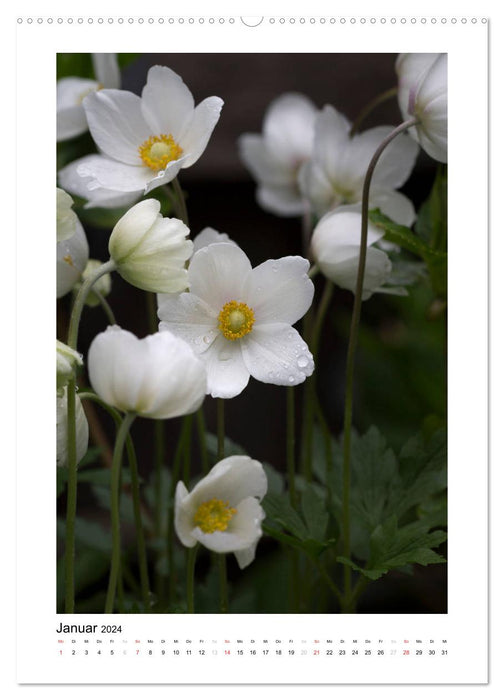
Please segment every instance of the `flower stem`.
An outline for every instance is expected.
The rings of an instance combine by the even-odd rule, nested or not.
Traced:
[[[396,96],[398,89],[397,87],[393,87],[379,94],[366,105],[360,112],[354,121],[350,133],[350,137],[353,137],[358,131],[360,127],[365,120],[372,112],[375,108],[384,102]]]
[[[288,478],[290,502],[294,508],[296,504],[295,471],[295,398],[294,387],[287,387],[287,427],[286,450],[286,455]]]
[[[209,470],[209,464],[207,447],[206,442],[206,436],[205,419],[204,415],[203,406],[201,406],[198,410],[196,414],[198,435],[199,439],[202,470],[204,474],[207,474]]]
[[[194,613],[194,588],[195,566],[197,552],[199,544],[197,543],[196,545],[188,550],[187,563],[187,613]]]
[[[193,419],[193,414],[187,416],[187,421],[188,425],[186,434],[184,442],[183,459],[183,480],[186,485],[188,485],[190,480],[191,462],[191,438]]]
[[[104,312],[107,317],[109,324],[114,325],[116,324],[116,320],[112,309],[103,295],[98,291],[94,289],[94,293],[98,299],[102,308]]]
[[[76,446],[76,427],[75,423],[76,417],[75,380],[73,376],[68,383],[67,392],[67,449],[68,459],[67,506],[65,540],[65,613],[74,613],[75,605],[74,596],[75,592],[74,577],[75,543],[75,524],[77,501],[77,469]]]
[[[85,280],[79,290],[76,297],[71,314],[69,326],[68,339],[67,343],[72,349],[76,349],[77,345],[78,330],[83,308],[88,294],[92,287],[98,279],[109,272],[115,270],[116,266],[114,260],[110,260],[98,268],[94,275]]]
[[[313,323],[311,340],[310,344],[310,348],[316,364],[318,358],[318,354],[322,327],[325,319],[334,290],[334,286],[330,279],[326,279],[324,288],[317,311],[314,323]]]
[[[118,432],[114,449],[113,461],[111,473],[111,514],[112,536],[112,554],[109,580],[104,613],[112,613],[114,609],[114,604],[120,561],[120,523],[119,500],[119,488],[123,448],[130,427],[136,416],[135,412],[130,412],[125,415]]]
[[[131,435],[128,433],[126,437],[126,446],[131,475],[131,491],[135,524],[137,547],[141,585],[141,591],[144,604],[147,610],[150,604],[150,586],[149,581],[146,549],[141,512],[140,492],[137,459]],[[81,400],[91,400],[103,407],[111,416],[115,422],[117,428],[119,431],[122,419],[120,414],[117,410],[110,406],[97,395],[92,392],[83,392],[79,394]]]
[[[351,554],[350,539],[350,497],[351,475],[350,459],[351,455],[351,436],[353,401],[353,387],[355,358],[358,336],[358,330],[360,317],[367,247],[369,196],[371,180],[378,161],[383,151],[394,138],[418,122],[415,117],[404,122],[394,129],[380,144],[374,154],[369,164],[364,181],[362,197],[361,234],[358,271],[349,337],[346,366],[343,444],[343,483],[342,506],[342,527],[343,553],[345,557],[350,558]],[[351,594],[351,566],[344,563],[344,602],[342,606],[342,612],[346,612],[346,606],[350,604]]]
[[[184,194],[180,185],[178,178],[176,177],[172,182],[174,191],[178,202],[178,212],[180,217],[184,224],[188,225],[188,213]]]
[[[228,613],[228,598],[227,575],[226,554],[219,554],[218,557],[219,572],[220,592],[220,613]]]
[[[224,459],[225,449],[225,400],[218,397],[217,402],[217,436],[218,440],[217,457],[217,461]]]

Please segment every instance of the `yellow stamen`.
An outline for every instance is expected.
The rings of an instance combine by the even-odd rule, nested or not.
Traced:
[[[146,166],[156,171],[163,170],[169,162],[176,160],[182,155],[182,149],[174,140],[171,134],[162,134],[159,136],[150,136],[138,149],[140,157]]]
[[[74,265],[72,257],[70,254],[63,256],[63,261],[73,267]]]
[[[103,89],[104,87],[100,82],[96,88],[92,87],[87,89],[80,94],[77,100],[78,105],[82,104],[83,101],[85,97],[86,97],[93,92],[97,92]]]
[[[226,338],[233,341],[243,337],[251,331],[255,321],[255,316],[252,309],[244,303],[233,300],[224,305],[218,316],[219,324],[219,329]]]
[[[194,518],[194,524],[200,528],[204,533],[212,533],[216,531],[225,531],[231,519],[237,512],[236,508],[229,507],[229,503],[215,498],[201,504],[196,511]]]

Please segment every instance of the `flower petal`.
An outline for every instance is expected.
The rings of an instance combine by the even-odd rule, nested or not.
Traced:
[[[255,555],[255,549],[262,534],[261,522],[265,516],[263,509],[255,498],[248,498],[237,504],[237,512],[232,518],[226,531],[216,531],[212,533],[203,533],[200,528],[195,528],[191,534],[197,537],[198,541],[210,550],[222,553],[233,552],[237,555],[243,551],[243,556],[237,559],[242,562],[241,569],[251,563]]]
[[[371,247],[367,249],[365,270],[363,286],[363,300],[367,299],[385,283],[392,270],[392,264],[387,255],[382,251],[376,248]],[[355,293],[359,258],[359,248],[355,246],[353,255],[347,254],[346,258],[336,263],[319,262],[320,268],[324,275],[341,287],[349,290]]]
[[[235,507],[241,502],[251,497],[261,500],[267,492],[268,484],[266,475],[261,463],[244,455],[233,455],[218,462],[210,471],[195,487],[189,496],[191,502],[196,508],[202,503],[215,497],[229,503],[230,507]]]
[[[207,373],[207,391],[213,398],[232,398],[240,394],[248,384],[250,375],[243,361],[240,341],[232,341],[227,339],[219,333],[206,352],[200,355],[201,359],[205,362]]]
[[[89,178],[88,185],[88,189],[92,190],[94,189],[103,188],[117,192],[138,193],[143,193],[147,184],[152,178],[153,174],[151,170],[145,167],[130,165],[114,160],[102,155],[91,155],[81,160],[77,170],[77,174],[83,177]]]
[[[211,227],[205,227],[194,239],[194,253],[203,248],[215,243],[230,243],[235,244],[226,233],[220,233]]]
[[[262,208],[278,216],[300,216],[304,213],[306,206],[296,183],[289,185],[281,186],[263,185],[258,188],[256,194],[257,201]]]
[[[185,125],[179,139],[179,143],[183,150],[189,157],[183,163],[183,168],[189,167],[195,163],[200,157],[204,151],[219,119],[221,110],[224,103],[221,98],[213,96],[205,99],[197,106],[193,113],[191,121]]]
[[[179,295],[165,294],[158,295],[158,316],[161,321],[158,328],[162,331],[168,330],[185,340],[193,349],[198,354],[206,352],[219,333],[216,314],[203,300],[190,293],[183,293]]]
[[[339,166],[342,156],[345,152],[349,142],[349,134],[351,126],[348,120],[342,114],[338,112],[330,105],[325,105],[316,118],[314,143],[313,152],[313,160],[328,174],[330,178],[336,174],[339,170]]]
[[[317,162],[313,160],[306,163],[302,166],[299,172],[298,179],[299,187],[304,197],[308,199],[315,212],[318,216],[322,216],[335,206],[341,205],[342,195],[338,194],[323,167]]]
[[[129,165],[140,165],[141,161],[138,149],[151,135],[149,127],[143,117],[141,110],[141,99],[129,91],[110,89],[105,89],[88,95],[83,102],[90,131],[97,146],[109,157]]]
[[[249,260],[245,253],[236,245],[229,243],[217,243],[200,250],[194,255],[189,266],[189,287],[191,292],[202,299],[218,314],[224,305],[231,300],[246,301],[242,296],[243,285],[252,268]]]
[[[293,168],[298,167],[300,163],[309,158],[312,152],[315,120],[317,113],[317,109],[310,99],[300,93],[286,93],[273,101],[266,112],[263,129],[267,146],[275,157]]]
[[[87,163],[89,159],[92,159],[97,156],[86,156],[69,164],[59,171],[58,176],[58,180],[63,188],[89,201],[84,208],[96,207],[113,208],[127,206],[133,203],[140,196],[141,192],[126,193],[99,187],[95,187],[92,191],[88,187],[94,180],[89,177],[84,177],[78,174],[79,166]]]
[[[349,246],[360,247],[362,217],[359,210],[361,205],[350,205],[340,207],[324,216],[315,227],[311,242],[312,251],[316,261],[330,261],[335,263],[348,256],[342,252]],[[384,232],[372,224],[368,224],[367,246],[372,245],[383,237]]]
[[[293,386],[302,382],[313,373],[314,367],[313,358],[306,344],[297,331],[287,324],[276,323],[274,324],[256,325],[248,335],[241,339],[243,360],[247,369],[254,378],[260,381],[281,386]]]
[[[295,174],[291,168],[274,156],[261,135],[253,134],[245,134],[240,137],[238,142],[241,159],[245,165],[251,172],[255,179],[262,183],[267,183],[268,185],[281,186],[292,184],[295,180]]]
[[[70,237],[65,239],[57,244],[56,251],[57,283],[57,298],[60,298],[69,292],[80,278],[86,266],[89,255],[89,248],[86,236],[83,227],[77,218],[75,225],[75,233]]]
[[[86,116],[82,103],[83,97],[92,91],[96,91],[99,87],[99,83],[95,81],[87,79],[69,77],[61,79],[57,82],[57,93],[56,97],[57,109],[57,142],[72,138],[86,132],[88,128]]]
[[[151,135],[171,134],[175,141],[179,142],[182,134],[192,118],[194,107],[194,100],[190,91],[183,81],[181,77],[168,67],[156,65],[151,67],[148,72],[147,82],[142,91],[141,110],[151,130]]]
[[[394,190],[380,189],[373,188],[371,192],[370,203],[370,208],[377,207],[387,216],[395,222],[404,226],[410,227],[415,220],[416,214],[413,203],[405,195]]]
[[[176,488],[175,497],[175,512],[174,525],[176,533],[183,545],[187,547],[192,547],[196,545],[197,539],[191,534],[194,528],[194,510],[189,509],[184,507],[184,502],[187,498],[188,492],[182,481],[179,481]]]
[[[120,71],[116,53],[93,53],[91,55],[94,71],[94,75],[101,85],[106,88],[120,88]]]
[[[309,264],[308,260],[299,256],[289,256],[276,260],[268,260],[253,269],[247,279],[243,287],[243,297],[248,305],[254,310],[256,324],[273,323],[285,323],[292,325],[306,313],[312,302],[314,293],[314,285],[308,276]]]

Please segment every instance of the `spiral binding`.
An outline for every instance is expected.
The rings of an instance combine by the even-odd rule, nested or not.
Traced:
[[[375,25],[396,24],[401,25],[412,24],[428,25],[443,24],[486,24],[489,20],[485,17],[342,17],[200,17],[69,17],[17,17],[17,24],[51,24],[55,23],[60,25],[107,24],[131,25],[176,24],[201,25],[206,24],[211,25],[238,24],[254,28],[264,23],[284,25],[343,25],[368,24]]]

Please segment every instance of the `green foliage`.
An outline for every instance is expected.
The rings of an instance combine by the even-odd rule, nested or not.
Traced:
[[[95,79],[93,68],[91,53],[58,53],[56,59],[57,79],[68,77],[77,77]],[[135,60],[141,54],[135,53],[119,53],[117,56],[120,69],[125,67]]]
[[[416,234],[407,227],[395,223],[378,209],[369,211],[369,218],[370,222],[385,232],[385,240],[400,246],[404,249],[422,258],[428,269],[433,290],[438,297],[446,298],[447,290],[447,253],[426,243],[423,238]]]

